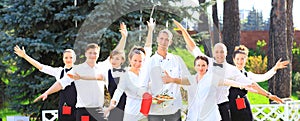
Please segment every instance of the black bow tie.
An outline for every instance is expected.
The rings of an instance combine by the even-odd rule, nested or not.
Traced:
[[[113,68],[112,72],[113,71],[114,72],[118,71],[119,72],[125,72],[125,70],[121,68],[119,69]]]
[[[68,69],[66,67],[65,70],[66,72],[70,71],[72,68],[72,67]]]
[[[213,65],[214,66],[218,66],[222,68],[223,68],[223,64],[219,64],[214,62]]]

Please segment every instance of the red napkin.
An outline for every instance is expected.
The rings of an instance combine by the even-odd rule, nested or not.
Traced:
[[[81,116],[81,121],[89,121],[89,116]]]
[[[143,115],[148,116],[152,102],[152,95],[149,93],[147,92],[143,94],[143,99],[142,100],[141,107],[140,111]]]
[[[244,98],[237,98],[236,100],[235,98],[237,109],[239,110],[247,108],[246,107]]]
[[[71,115],[71,107],[70,106],[64,105],[62,109],[62,114],[67,115]]]

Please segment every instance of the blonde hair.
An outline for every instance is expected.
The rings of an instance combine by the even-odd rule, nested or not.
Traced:
[[[240,46],[235,46],[234,52],[235,51],[241,51],[245,53],[247,56],[249,52],[249,50],[246,46],[242,45],[238,45]]]
[[[114,50],[112,52],[111,50],[110,56],[110,60],[113,56],[117,55],[121,55],[123,60],[125,61],[125,52],[124,51]]]
[[[164,29],[160,31],[158,35],[162,33],[166,33],[168,36],[169,41],[172,41],[173,35],[174,34],[170,33],[172,32],[167,29]]]

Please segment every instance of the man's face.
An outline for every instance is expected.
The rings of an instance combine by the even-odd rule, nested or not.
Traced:
[[[218,63],[223,63],[225,61],[226,53],[227,55],[226,51],[225,51],[223,46],[219,45],[218,45],[214,47],[214,55],[213,53],[215,61]]]
[[[85,53],[85,55],[87,59],[87,61],[92,61],[96,62],[99,56],[99,49],[95,48],[92,48],[88,49]]]
[[[169,37],[167,33],[160,33],[157,38],[158,47],[162,48],[167,49],[171,43],[171,40],[169,40]]]

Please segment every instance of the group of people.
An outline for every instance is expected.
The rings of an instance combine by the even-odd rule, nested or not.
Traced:
[[[97,62],[100,52],[100,47],[94,43],[88,44],[85,50],[86,61],[78,65],[74,65],[76,58],[75,52],[71,49],[66,49],[63,53],[63,57],[64,67],[53,67],[39,63],[26,54],[25,50],[16,45],[14,49],[17,55],[23,58],[42,72],[55,77],[57,81],[46,91],[41,95],[35,99],[35,102],[41,99],[44,100],[51,94],[59,91],[60,95],[59,108],[59,121],[101,121],[105,120],[118,121],[136,121],[140,120],[159,121],[181,121],[182,99],[180,87],[182,87],[188,91],[188,106],[187,121],[235,121],[239,120],[248,121],[252,121],[253,119],[249,102],[246,95],[248,90],[265,96],[279,103],[284,101],[260,87],[256,82],[264,81],[272,77],[278,69],[286,68],[286,65],[290,62],[279,60],[273,68],[264,74],[256,74],[245,71],[244,67],[247,61],[248,49],[244,46],[240,46],[236,47],[233,55],[235,66],[227,63],[225,59],[227,54],[227,49],[225,45],[221,43],[215,45],[213,51],[213,59],[202,53],[183,26],[175,20],[173,20],[175,24],[180,30],[187,45],[189,51],[195,56],[194,67],[197,73],[195,75],[191,75],[181,57],[168,52],[168,49],[172,42],[172,33],[166,29],[159,31],[157,38],[157,51],[152,56],[152,39],[155,23],[152,18],[147,22],[148,26],[148,33],[144,47],[136,46],[132,47],[128,55],[129,64],[127,68],[122,66],[126,59],[124,50],[128,34],[125,23],[120,23],[120,32],[122,37],[117,46],[106,60],[102,62]],[[143,95],[147,92],[155,96],[161,94],[171,96],[172,100],[165,101],[161,100],[157,103],[151,104],[149,115],[146,116],[140,113]],[[105,109],[103,105],[105,100],[104,95],[105,89],[107,89],[111,98],[110,105]],[[236,99],[240,99],[243,101],[238,103]],[[66,105],[70,110],[66,111]]]

